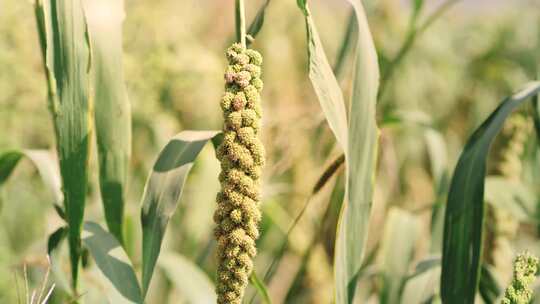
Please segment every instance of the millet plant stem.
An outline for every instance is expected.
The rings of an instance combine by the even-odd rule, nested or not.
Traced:
[[[244,49],[246,46],[246,30],[245,13],[245,9],[244,0],[236,0],[235,5],[235,9],[237,38],[237,42],[241,44]]]

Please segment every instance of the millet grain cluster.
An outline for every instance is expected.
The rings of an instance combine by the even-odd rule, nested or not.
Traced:
[[[221,190],[217,196],[217,208],[213,218],[216,224],[215,235],[218,244],[217,253],[218,257],[217,282],[217,304],[240,304],[242,300],[249,276],[253,268],[253,259],[256,254],[255,242],[259,235],[258,227],[261,217],[259,209],[260,197],[260,181],[264,159],[264,148],[259,138],[260,122],[262,113],[260,95],[263,85],[261,78],[262,57],[258,52],[244,47],[239,44],[233,44],[227,51],[227,57],[229,64],[225,74],[225,92],[221,101],[224,119],[223,140],[217,150],[217,156],[221,164],[221,172],[219,178],[221,185]]]

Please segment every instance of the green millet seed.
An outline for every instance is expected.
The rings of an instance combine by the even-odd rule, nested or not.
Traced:
[[[514,269],[512,281],[505,291],[504,297],[501,302],[501,304],[526,304],[530,303],[533,293],[529,286],[534,282],[539,262],[538,258],[526,252],[517,257],[514,263]]]
[[[225,52],[229,63],[225,73],[225,92],[220,103],[224,116],[223,140],[217,150],[217,156],[221,164],[222,171],[219,177],[221,189],[217,196],[217,208],[214,215],[214,220],[216,224],[215,235],[218,246],[217,250],[218,262],[216,291],[218,296],[217,303],[222,304],[240,304],[242,300],[249,276],[253,268],[253,259],[256,254],[255,242],[259,235],[258,228],[261,216],[258,206],[260,199],[260,179],[262,168],[264,164],[264,148],[258,136],[261,117],[260,93],[263,86],[261,75],[262,56],[256,51],[244,48],[239,44],[234,44]]]

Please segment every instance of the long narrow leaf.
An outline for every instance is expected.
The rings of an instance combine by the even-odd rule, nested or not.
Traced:
[[[326,56],[315,24],[306,2],[299,0],[298,3],[305,15],[306,26],[307,30],[309,65],[309,76],[314,89],[327,120],[330,127],[337,139],[339,145],[345,150],[347,146],[347,115],[342,92]]]
[[[85,11],[87,16],[92,48],[92,64],[94,87],[96,139],[99,162],[101,194],[108,228],[122,244],[123,242],[122,227],[129,162],[131,150],[131,110],[125,87],[122,59],[122,25],[124,17],[124,5],[123,0],[85,0]]]
[[[50,0],[36,1],[36,11],[42,46],[44,43],[45,67],[49,85],[49,102],[55,129],[64,197],[64,202],[69,229],[68,236],[69,241],[72,272],[72,286],[76,290],[81,247],[80,237],[82,226],[86,196],[88,163],[91,133],[91,125],[93,120],[89,95],[89,79],[90,56],[87,27],[85,18],[80,0],[66,1]]]
[[[335,299],[338,304],[353,302],[357,278],[363,258],[371,208],[377,152],[377,144],[378,132],[376,124],[375,108],[379,81],[379,71],[377,57],[373,41],[361,2],[356,0],[349,0],[353,6],[358,27],[357,56],[353,70],[354,74],[353,90],[348,126],[346,112],[342,92],[329,64],[309,9],[306,0],[296,0],[305,17],[308,35],[309,75],[315,91],[330,127],[345,153],[346,171],[346,195],[338,223],[334,264],[335,280]]]
[[[263,281],[260,280],[255,272],[252,272],[249,279],[250,282],[254,287],[259,295],[262,299],[264,304],[271,304],[272,302],[270,298],[269,293],[266,286]]]
[[[143,232],[143,268],[142,285],[143,295],[146,295],[160,250],[167,225],[177,206],[188,174],[197,156],[208,141],[216,138],[219,133],[215,131],[185,131],[172,138],[169,142],[161,151],[147,182],[142,201],[141,221]]]
[[[349,0],[354,7],[358,28],[357,53],[356,62],[353,68],[354,72],[353,89],[351,102],[348,141],[346,155],[347,171],[346,201],[343,205],[338,223],[335,260],[336,303],[352,303],[356,286],[357,274],[360,269],[365,250],[373,193],[378,146],[378,131],[375,112],[379,82],[379,72],[378,61],[373,41],[362,5],[361,0]]]
[[[140,287],[132,265],[129,259],[119,243],[112,234],[109,233],[96,223],[86,222],[84,226],[83,241],[85,245],[88,249],[96,262],[97,266],[114,287],[117,292],[121,295],[122,303],[126,303],[143,304]]]
[[[540,92],[540,82],[533,82],[518,93],[504,100],[499,106],[482,124],[469,139],[462,152],[452,178],[446,209],[444,231],[441,282],[441,295],[444,303],[474,303],[480,272],[484,223],[484,183],[486,172],[486,161],[491,144],[495,137],[501,129],[506,119],[514,109],[527,100]]]
[[[254,19],[250,25],[247,31],[247,34],[251,36],[251,38],[255,38],[262,28],[264,22],[266,10],[270,4],[270,0],[266,0],[264,4],[261,6]],[[250,44],[250,42],[248,39],[247,43]]]

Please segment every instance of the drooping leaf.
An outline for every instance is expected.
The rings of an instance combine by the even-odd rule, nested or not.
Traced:
[[[149,286],[157,259],[161,250],[161,246],[167,225],[176,208],[181,195],[186,178],[196,158],[206,143],[218,135],[218,131],[184,131],[172,138],[159,154],[146,184],[142,202],[141,220],[143,232],[143,244],[142,285],[143,295],[145,295]]]
[[[497,108],[470,137],[461,154],[453,175],[449,192],[445,216],[441,281],[441,295],[444,303],[474,303],[480,272],[484,223],[484,184],[486,172],[486,161],[490,146],[495,137],[501,129],[506,119],[514,109],[540,91],[540,82],[532,82],[516,94],[504,100]]]
[[[378,60],[367,20],[360,0],[350,0],[355,10],[358,27],[357,56],[353,69],[354,73],[353,88],[349,117],[348,144],[346,152],[346,173],[347,179],[346,196],[339,219],[336,240],[335,266],[336,298],[336,303],[352,303],[356,286],[357,276],[360,269],[365,250],[375,177],[377,153],[378,149],[378,129],[376,123],[376,107],[379,78]]]
[[[160,257],[158,261],[158,265],[164,272],[174,287],[180,294],[186,303],[190,303],[211,304],[216,303],[216,297],[214,285],[205,273],[192,262],[179,254],[171,252],[165,252]]]
[[[330,127],[337,139],[340,146],[345,150],[347,145],[347,115],[342,92],[324,51],[317,29],[306,2],[299,0],[300,8],[306,13],[305,18],[308,37],[309,76],[309,77],[327,120]]]
[[[42,49],[44,53],[44,63],[49,91],[49,105],[53,120],[57,145],[64,198],[64,205],[69,228],[68,237],[70,248],[72,275],[72,285],[76,290],[81,247],[81,233],[86,197],[88,162],[93,115],[92,110],[92,101],[89,95],[89,86],[90,82],[89,71],[91,61],[89,47],[87,27],[82,5],[80,0],[66,1],[50,0],[36,1],[36,16]]]
[[[264,4],[260,7],[254,19],[250,25],[247,31],[247,34],[251,36],[251,38],[255,38],[262,28],[264,22],[266,10],[270,4],[270,0],[266,0]],[[250,44],[250,42],[248,39],[247,43]]]
[[[122,228],[128,173],[128,169],[131,150],[131,110],[126,90],[122,62],[122,25],[124,17],[124,5],[123,0],[85,0],[84,2],[92,46],[92,55],[93,89],[95,104],[95,120],[101,194],[108,228],[122,244],[123,242]]]
[[[50,254],[61,244],[62,240],[66,237],[68,228],[64,226],[59,228],[50,235],[48,239],[47,248],[47,253]]]
[[[121,297],[123,303],[143,304],[141,290],[133,267],[129,259],[119,243],[112,234],[103,229],[100,225],[87,221],[84,225],[83,240],[84,244],[88,248],[98,267],[105,276],[114,287]]]
[[[261,298],[264,304],[271,304],[272,302],[270,298],[269,293],[264,282],[260,280],[255,272],[256,271],[253,271],[249,279],[250,283],[254,286],[257,292]]]
[[[5,183],[16,167],[19,162],[24,158],[30,160],[37,170],[46,187],[53,196],[53,202],[57,207],[57,204],[61,204],[63,199],[60,182],[60,174],[58,168],[54,159],[48,151],[44,150],[14,150],[0,154],[0,187]]]
[[[421,228],[419,219],[413,215],[403,210],[396,208],[392,208],[389,212],[386,221],[381,251],[382,257],[382,262],[381,269],[384,283],[381,295],[381,303],[401,303],[401,296],[403,288],[414,254],[416,242]]]
[[[357,0],[349,0],[353,6],[357,23],[357,55],[353,69],[354,73],[353,90],[348,125],[343,95],[326,55],[306,1],[297,0],[298,5],[304,14],[307,28],[309,67],[309,76],[329,125],[345,154],[346,172],[346,195],[338,223],[335,258],[334,263],[336,304],[349,303],[353,301],[356,284],[364,253],[372,198],[377,151],[378,130],[376,124],[375,109],[379,80],[378,62],[373,41],[361,2]]]

